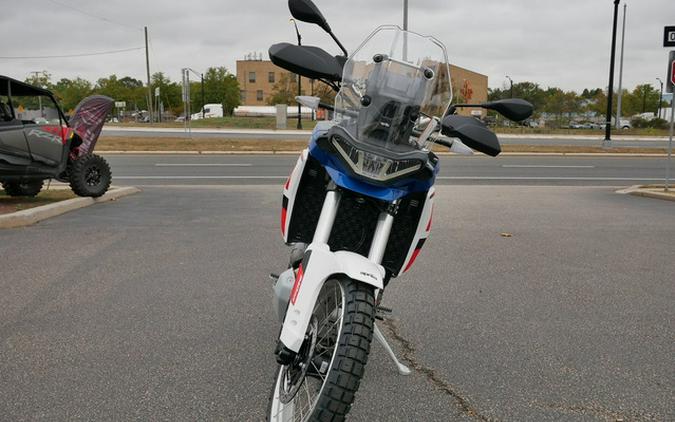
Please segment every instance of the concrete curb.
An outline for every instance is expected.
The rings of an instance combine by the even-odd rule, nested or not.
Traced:
[[[675,201],[675,194],[668,194],[668,193],[651,190],[649,189],[654,189],[654,187],[638,185],[635,185],[630,187],[616,191],[616,193],[644,197],[669,201]]]
[[[140,192],[140,189],[133,187],[121,187],[110,190],[102,196],[97,198],[80,197],[28,209],[7,214],[0,215],[0,229],[7,228],[14,228],[26,226],[34,224],[43,220],[98,203],[112,201],[122,197]]]
[[[302,151],[275,151],[271,150],[263,151],[130,151],[112,150],[110,151],[98,151],[97,153],[101,155],[297,155]],[[527,152],[502,152],[499,156],[551,156],[614,157],[666,157],[668,154],[638,153],[579,153]],[[459,155],[449,152],[436,152],[437,155],[444,156]],[[483,156],[479,152],[473,156]]]

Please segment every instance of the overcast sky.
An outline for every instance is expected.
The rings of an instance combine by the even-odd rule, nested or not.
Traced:
[[[29,3],[15,0],[0,0],[0,57],[62,55],[143,47],[143,25],[149,27],[151,72],[163,71],[173,80],[180,80],[180,69],[187,66],[199,71],[211,66],[225,66],[234,73],[236,60],[251,52],[262,52],[266,60],[268,47],[275,42],[296,41],[286,0],[227,0],[157,1],[119,0],[100,2],[81,0],[34,0]],[[613,2],[609,0],[410,0],[409,25],[411,30],[435,36],[445,43],[452,63],[488,75],[490,88],[506,86],[506,74],[516,82],[527,80],[537,82],[543,87],[556,86],[569,90],[607,86],[608,78]],[[665,78],[667,50],[662,47],[663,26],[675,24],[675,2],[671,0],[628,0],[623,87],[631,88],[640,83],[658,84],[655,77]],[[116,54],[75,58],[29,59],[0,59],[0,73],[24,80],[30,71],[47,70],[53,79],[81,77],[92,80],[112,74],[145,80],[145,59],[143,49]],[[315,0],[336,34],[350,51],[379,24],[402,24],[402,0]],[[330,38],[314,25],[299,23],[304,43],[322,47],[336,55],[339,51]],[[620,12],[617,48],[617,84],[621,21]]]

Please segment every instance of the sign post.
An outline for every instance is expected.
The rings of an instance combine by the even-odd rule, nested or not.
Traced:
[[[666,170],[666,178],[664,188],[667,193],[669,189],[670,174],[672,155],[672,146],[674,126],[675,108],[675,93],[671,98],[671,105],[670,128],[669,132],[668,155],[668,160]],[[668,84],[670,88],[670,93],[675,92],[675,51],[671,51],[669,57],[669,73]],[[675,30],[675,27],[672,28]]]

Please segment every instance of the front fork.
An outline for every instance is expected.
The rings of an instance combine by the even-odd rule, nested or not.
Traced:
[[[282,329],[276,350],[277,360],[280,364],[288,364],[294,359],[295,355],[301,344],[298,340],[296,331],[294,336],[289,334],[290,327],[299,328],[303,333],[306,328],[302,317],[298,317],[298,310],[294,307],[293,315],[288,315],[289,300],[295,303],[303,275],[301,271],[309,270],[301,266],[297,275],[292,266],[278,278],[274,288],[276,297],[275,303],[279,316],[283,321]],[[368,271],[358,271],[352,272],[350,268],[343,268],[344,273],[352,278],[374,286],[376,290],[374,295],[378,298],[383,287],[384,271],[380,264],[384,255],[398,207],[398,200],[388,204],[386,209],[380,212],[367,259],[360,257],[347,258],[345,262],[353,262],[363,265]],[[333,186],[326,194],[320,215],[311,244],[308,249],[329,250],[328,243],[340,202],[341,198],[341,192]],[[409,369],[399,362],[378,327],[374,325],[375,337],[384,347],[390,357],[394,360],[400,373],[406,375],[410,373]],[[311,312],[317,297],[312,297],[304,308],[305,312]],[[375,282],[367,277],[376,277]],[[304,320],[308,320],[305,314]],[[321,284],[326,280],[322,279]]]

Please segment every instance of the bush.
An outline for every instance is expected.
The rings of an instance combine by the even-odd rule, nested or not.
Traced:
[[[656,118],[649,120],[640,117],[636,117],[631,120],[631,124],[633,128],[645,128],[664,129],[668,129],[668,123],[665,119]]]
[[[668,129],[669,127],[669,123],[666,119],[656,118],[648,122],[652,125],[650,127],[657,129]]]

